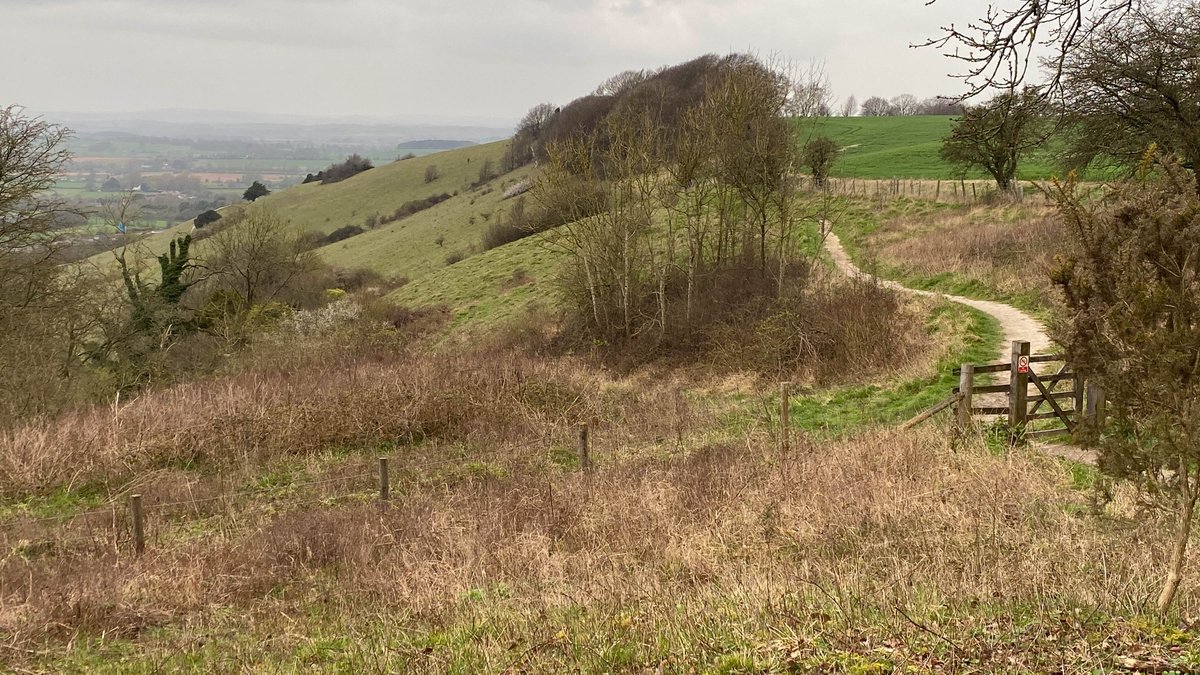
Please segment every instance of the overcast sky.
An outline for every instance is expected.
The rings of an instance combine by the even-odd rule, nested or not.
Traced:
[[[937,34],[938,27],[952,21],[963,23],[985,11],[986,0],[890,0],[131,0],[0,0],[0,105],[18,103],[37,111],[134,111],[167,108],[196,108],[346,117],[439,118],[510,123],[539,100],[561,104],[588,92],[607,76],[626,69],[674,64],[708,52],[752,51],[798,62],[823,61],[839,100],[852,93],[861,101],[871,95],[959,93],[960,85],[946,76],[955,65],[932,49],[910,49],[909,44]]]

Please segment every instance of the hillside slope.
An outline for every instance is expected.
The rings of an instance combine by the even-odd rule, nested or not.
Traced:
[[[343,181],[326,185],[311,183],[276,192],[246,207],[252,212],[270,210],[280,215],[298,232],[328,233],[349,224],[366,229],[363,234],[318,248],[316,253],[335,267],[372,269],[386,276],[414,279],[444,266],[451,253],[464,258],[478,251],[480,239],[490,222],[502,217],[511,202],[503,200],[503,189],[530,176],[532,168],[526,167],[471,188],[479,180],[481,168],[490,160],[495,167],[505,148],[505,141],[462,148],[380,166]],[[139,241],[143,252],[156,255],[164,252],[172,239],[193,231],[190,220]],[[403,218],[371,228],[368,219],[377,220],[394,213],[403,204],[437,195],[449,195],[447,200]],[[106,268],[113,264],[113,255],[105,251],[90,260]],[[436,165],[440,177],[426,183],[426,169]],[[204,247],[203,241],[195,249],[202,254]]]

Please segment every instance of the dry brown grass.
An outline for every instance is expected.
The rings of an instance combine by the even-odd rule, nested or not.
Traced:
[[[117,555],[78,557],[69,553],[0,557],[0,632],[14,637],[13,646],[32,651],[83,635],[136,639],[151,625],[192,625],[254,659],[287,655],[305,642],[300,633],[251,648],[221,630],[247,631],[249,643],[281,629],[279,615],[299,617],[315,603],[330,626],[379,627],[418,635],[482,621],[500,633],[494,639],[409,653],[397,647],[384,661],[391,667],[465,663],[503,664],[529,646],[528,668],[545,672],[570,664],[585,670],[614,669],[588,650],[607,639],[640,645],[626,666],[698,662],[722,651],[707,640],[743,641],[755,661],[783,666],[850,652],[871,655],[875,644],[892,644],[886,663],[959,671],[968,655],[982,669],[1004,672],[1061,668],[1074,673],[1112,647],[1092,641],[1025,647],[995,628],[1031,615],[1052,625],[1059,612],[1130,613],[1142,608],[1156,590],[1159,566],[1169,543],[1149,515],[1136,528],[1112,517],[1130,515],[1120,503],[1103,519],[1081,515],[1086,499],[1068,487],[1066,472],[1040,457],[952,451],[936,434],[884,432],[834,444],[805,443],[781,456],[766,437],[701,448],[670,460],[636,460],[605,467],[594,474],[538,472],[416,487],[388,508],[355,503],[265,514],[237,529],[212,529],[203,537],[182,537],[153,548],[140,561]],[[145,638],[161,657],[202,649],[189,639]],[[912,626],[906,616],[935,627],[962,655]],[[1197,608],[1197,595],[1189,590],[1179,607],[1186,616]]]
[[[1048,275],[1055,256],[1066,245],[1065,234],[1052,206],[1027,204],[1002,207],[976,207],[926,215],[904,216],[886,221],[871,238],[871,251],[882,263],[899,267],[906,275],[928,279],[951,274],[961,281],[978,284],[1003,297],[1022,299],[1025,306],[1053,307],[1057,301]]]
[[[98,407],[31,424],[0,434],[0,494],[7,497],[44,492],[58,487],[101,484],[112,490],[135,476],[162,469],[193,467],[211,470],[261,466],[279,458],[310,455],[336,449],[368,448],[385,443],[515,444],[534,439],[569,436],[567,428],[594,417],[624,427],[665,419],[648,410],[626,405],[627,392],[598,371],[592,371],[568,359],[544,359],[513,352],[483,352],[462,356],[404,351],[389,356],[298,371],[242,375],[171,387],[110,407]],[[632,395],[641,406],[653,401],[654,392]]]

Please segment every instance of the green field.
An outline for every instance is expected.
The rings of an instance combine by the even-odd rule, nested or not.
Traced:
[[[969,178],[989,178],[983,171],[969,171],[963,176],[938,156],[942,141],[951,131],[955,118],[948,116],[907,116],[903,117],[883,117],[823,118],[815,122],[801,122],[801,143],[815,136],[829,136],[843,148],[843,155],[834,166],[832,174],[841,177],[866,178],[946,179],[962,177]],[[1045,179],[1059,172],[1047,156],[1027,158],[1018,171],[1018,178],[1025,180]]]

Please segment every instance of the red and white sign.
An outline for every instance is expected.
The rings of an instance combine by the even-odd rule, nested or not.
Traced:
[[[1018,365],[1017,372],[1019,373],[1026,374],[1030,372],[1029,356],[1025,355],[1021,355],[1018,359]]]

